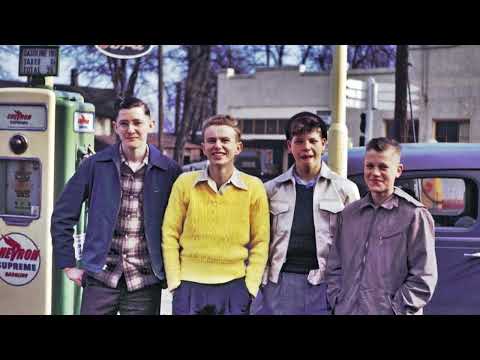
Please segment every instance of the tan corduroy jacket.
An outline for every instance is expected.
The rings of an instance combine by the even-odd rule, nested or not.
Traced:
[[[321,171],[314,189],[313,201],[314,205],[314,215],[315,237],[319,269],[311,270],[308,276],[308,281],[315,286],[323,281],[326,263],[336,226],[336,218],[338,213],[343,210],[346,205],[360,198],[357,186],[351,181],[342,177],[330,170],[326,163],[322,162]],[[285,263],[293,220],[296,199],[295,182],[292,166],[288,171],[265,184],[270,206],[271,231],[269,257],[262,281],[264,285],[269,281],[277,283],[282,266]]]

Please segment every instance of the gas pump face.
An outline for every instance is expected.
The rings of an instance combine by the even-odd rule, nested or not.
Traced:
[[[52,280],[52,251],[49,231],[51,214],[53,207],[53,178],[55,127],[55,92],[45,89],[19,88],[13,89],[0,89],[0,294],[0,314],[51,314]]]
[[[39,218],[41,203],[41,165],[39,159],[12,159],[0,158],[0,187],[6,191],[0,197],[0,216],[8,223],[25,223]]]

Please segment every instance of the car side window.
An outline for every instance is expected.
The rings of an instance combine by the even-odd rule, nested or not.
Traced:
[[[477,199],[478,190],[476,184],[471,180],[464,178],[452,178],[436,177],[434,178],[404,178],[398,179],[396,185],[401,188],[424,204],[430,212],[435,221],[435,226],[445,227],[468,228],[474,225],[478,214]]]
[[[469,228],[475,224],[478,214],[478,188],[475,182],[467,178],[457,178],[437,177],[433,178],[419,177],[402,177],[394,184],[419,201],[423,203],[430,212],[435,222],[435,226],[440,227]],[[352,179],[358,186],[362,197],[368,191],[363,180],[359,177],[352,177]]]

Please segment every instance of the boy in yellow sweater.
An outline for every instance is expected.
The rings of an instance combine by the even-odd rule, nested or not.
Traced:
[[[174,315],[205,313],[209,311],[218,314],[248,314],[252,297],[256,297],[267,260],[269,241],[269,213],[267,196],[261,180],[241,172],[234,167],[234,158],[242,151],[241,133],[236,120],[229,116],[217,115],[206,121],[202,129],[203,137],[202,149],[209,161],[208,169],[182,174],[174,184],[166,211],[162,229],[163,233],[162,246],[168,287],[173,293],[172,311]]]

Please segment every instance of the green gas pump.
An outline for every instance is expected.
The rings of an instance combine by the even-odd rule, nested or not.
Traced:
[[[83,158],[94,153],[94,115],[95,109],[93,104],[85,103],[83,97],[77,93],[56,91],[55,132],[55,165],[54,188],[54,200],[59,196],[66,183],[75,172]],[[62,270],[54,269],[53,275],[52,306],[52,313],[64,315],[79,314],[80,309],[82,289],[77,286],[64,275]],[[79,222],[76,227],[74,244],[77,261],[81,259],[81,251],[85,232],[87,212],[83,206]]]

